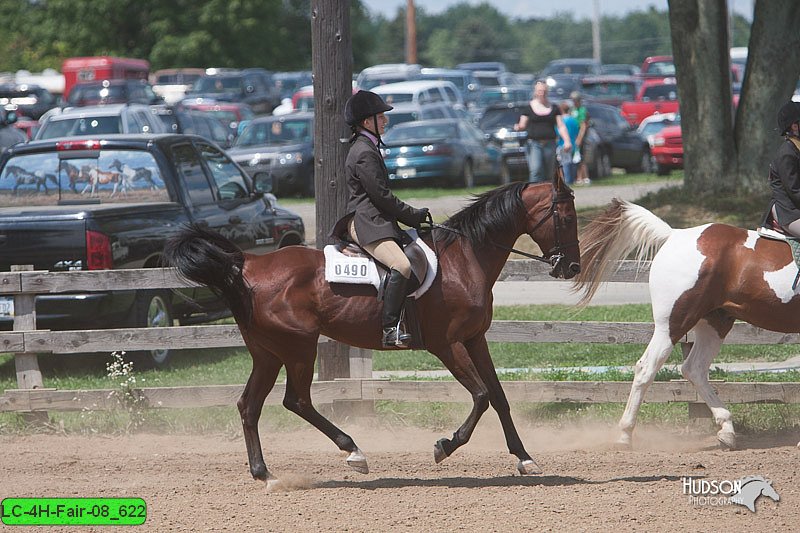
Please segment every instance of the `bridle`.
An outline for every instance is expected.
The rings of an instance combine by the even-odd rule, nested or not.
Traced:
[[[536,255],[492,241],[488,241],[495,247],[509,252],[518,254],[531,259],[550,264],[554,273],[558,267],[559,268],[565,257],[564,251],[573,246],[578,246],[579,240],[562,243],[560,235],[564,225],[557,208],[560,203],[574,200],[574,193],[569,187],[560,193],[557,185],[562,170],[558,166],[551,188],[552,193],[550,209],[535,225],[527,234],[532,238],[536,230],[552,218],[554,224],[555,242],[553,247],[542,256]],[[439,224],[433,223],[431,219],[429,223],[431,227],[455,233],[463,237],[462,233],[452,228]]]

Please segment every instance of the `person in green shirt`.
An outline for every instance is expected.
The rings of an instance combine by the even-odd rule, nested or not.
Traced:
[[[576,179],[575,184],[590,184],[590,180],[588,176],[588,170],[585,163],[584,142],[586,131],[587,133],[589,116],[586,107],[582,105],[582,96],[578,91],[574,91],[569,95],[573,102],[572,116],[575,118],[579,126],[579,131],[576,140],[576,144],[579,149],[575,151],[580,154],[579,160],[577,163]]]

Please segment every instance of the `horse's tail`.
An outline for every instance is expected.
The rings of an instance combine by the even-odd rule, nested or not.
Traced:
[[[619,266],[619,261],[626,258],[633,252],[637,261],[641,262],[651,259],[670,236],[673,230],[669,225],[654,214],[643,207],[614,198],[605,212],[594,219],[584,229],[581,236],[581,271],[573,280],[573,291],[582,294],[578,305],[583,306],[587,304],[599,288]]]
[[[243,277],[243,269],[245,256],[241,249],[230,240],[217,233],[205,229],[195,224],[190,224],[166,243],[164,253],[166,265],[175,267],[182,277],[208,287],[225,300],[238,324],[249,325],[252,318],[252,288]]]

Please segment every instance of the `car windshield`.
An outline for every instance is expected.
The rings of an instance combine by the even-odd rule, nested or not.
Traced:
[[[171,201],[156,162],[149,152],[130,150],[104,150],[92,153],[86,158],[86,151],[76,151],[77,158],[70,158],[70,151],[54,151],[45,153],[17,155],[8,160],[0,175],[0,207],[21,206],[51,206],[67,203],[87,203],[101,201],[120,203],[165,202]]]
[[[499,102],[513,102],[527,100],[531,93],[526,89],[513,89],[496,87],[498,88],[485,89],[481,91],[478,101],[478,105],[484,107]]]
[[[193,92],[204,93],[242,93],[242,78],[237,76],[211,76],[209,77],[202,77],[197,80],[193,88]]]
[[[77,86],[73,88],[69,95],[68,102],[74,105],[84,105],[88,103],[94,103],[102,101],[109,103],[119,103],[127,101],[127,87],[124,85],[111,85],[106,87],[95,85],[85,87]]]
[[[264,145],[285,145],[312,142],[313,126],[309,119],[302,120],[294,120],[254,122],[249,124],[235,142],[235,147],[244,147]]]
[[[408,103],[413,101],[413,93],[403,92],[394,93],[390,92],[382,92],[379,93],[381,97],[387,104],[391,105],[401,103]]]
[[[502,109],[494,109],[486,111],[479,121],[478,125],[481,130],[488,132],[502,127],[509,128],[518,122],[521,113],[519,109],[515,108],[504,108]]]
[[[404,75],[400,76],[391,76],[387,75],[387,76],[376,77],[366,78],[362,80],[359,84],[359,88],[365,90],[369,90],[375,87],[386,84],[406,81],[410,78]]]
[[[388,132],[383,138],[386,143],[393,142],[395,143],[412,140],[422,140],[458,138],[458,133],[455,125],[450,123],[440,124],[426,124],[410,124],[395,128]]]
[[[386,116],[389,117],[389,123],[387,126],[387,130],[391,127],[398,124],[419,120],[419,113],[415,111],[410,112],[397,112],[387,113]]]
[[[118,114],[112,116],[88,117],[53,118],[45,122],[42,126],[38,135],[38,139],[49,139],[59,137],[100,134],[119,133],[123,132],[121,118]]]
[[[647,75],[670,76],[675,76],[675,67],[673,61],[657,61],[659,62],[654,62],[649,65],[647,71]]]

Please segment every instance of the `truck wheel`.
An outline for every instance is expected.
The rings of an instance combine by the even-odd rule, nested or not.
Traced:
[[[167,327],[173,325],[171,303],[168,291],[146,290],[148,291],[137,291],[130,319],[131,327]],[[147,366],[158,367],[165,366],[173,351],[169,349],[164,348],[137,352],[133,354]]]

